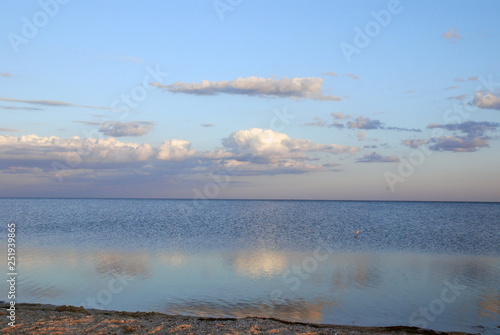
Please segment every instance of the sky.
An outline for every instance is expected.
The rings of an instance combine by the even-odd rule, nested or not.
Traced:
[[[167,1],[106,1],[44,0],[0,3],[0,197],[102,197],[141,198],[238,199],[410,200],[423,201],[500,201],[500,34],[498,1],[263,1],[233,0]]]

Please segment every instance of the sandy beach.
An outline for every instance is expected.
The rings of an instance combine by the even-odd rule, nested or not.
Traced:
[[[406,334],[468,334],[459,332],[439,332],[411,327],[398,326],[392,327],[366,327],[311,324],[261,318],[208,318],[184,316],[175,316],[152,312],[126,312],[85,309],[81,307],[67,306],[58,306],[42,304],[16,304],[16,327],[7,326],[7,304],[1,304],[1,313],[4,319],[1,332],[7,334],[168,334],[301,334],[305,335],[326,334],[348,335],[361,334],[383,334],[387,335]]]

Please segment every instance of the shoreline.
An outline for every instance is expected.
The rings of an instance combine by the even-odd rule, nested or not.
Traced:
[[[319,324],[281,320],[273,318],[250,317],[240,318],[222,317],[224,318],[171,315],[155,312],[129,312],[108,310],[86,309],[80,307],[61,305],[20,303],[16,305],[16,326],[11,328],[8,324],[7,313],[8,304],[1,302],[0,307],[0,313],[4,320],[4,324],[0,326],[0,332],[8,334],[305,334],[309,335],[322,334],[352,335],[357,334],[383,334],[388,335],[411,334],[421,334],[430,335],[434,334],[449,335],[468,335],[472,333],[458,332],[443,332],[407,326],[373,327]]]

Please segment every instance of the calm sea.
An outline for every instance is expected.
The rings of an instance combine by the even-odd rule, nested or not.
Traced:
[[[81,305],[85,307],[132,311],[155,311],[173,314],[208,316],[259,316],[319,323],[371,326],[407,325],[446,331],[454,330],[488,334],[498,333],[500,324],[500,203],[488,203],[290,201],[229,201],[81,199],[0,199],[1,236],[0,249],[6,251],[7,223],[15,222],[17,231],[17,302]],[[1,300],[7,301],[7,284],[5,280],[0,283]],[[7,263],[3,261],[0,270],[7,276]]]

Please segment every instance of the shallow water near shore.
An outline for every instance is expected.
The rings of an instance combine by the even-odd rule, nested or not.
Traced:
[[[172,314],[207,316],[257,316],[309,322],[367,326],[407,325],[446,331],[461,331],[494,334],[500,324],[500,204],[472,203],[282,201],[237,201],[50,199],[0,199],[0,214],[4,221],[1,234],[7,237],[7,223],[15,221],[17,230],[18,276],[18,302],[81,305],[85,307],[133,311],[155,311]],[[0,285],[3,301],[7,300],[7,286],[5,282]],[[6,263],[0,269],[7,274]],[[3,237],[0,247],[6,248]]]

